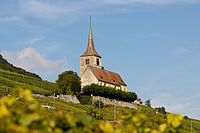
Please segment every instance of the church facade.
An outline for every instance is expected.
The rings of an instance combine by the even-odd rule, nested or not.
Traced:
[[[87,85],[89,85],[93,83],[96,84],[103,86],[111,87],[116,89],[118,90],[127,91],[127,86],[120,76],[119,74],[109,71],[105,70],[103,66],[102,65],[102,58],[97,52],[95,49],[94,44],[92,32],[91,25],[90,23],[90,27],[88,41],[88,45],[86,51],[80,57],[80,73],[81,83],[82,88]]]

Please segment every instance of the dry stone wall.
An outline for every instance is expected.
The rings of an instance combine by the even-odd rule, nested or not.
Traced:
[[[77,99],[77,97],[76,96],[68,95],[61,95],[63,94],[59,95],[59,99],[61,99],[65,101],[66,102],[71,102],[76,104],[81,102]]]
[[[98,101],[100,101],[104,103],[104,104],[113,105],[114,105],[122,107],[126,107],[130,108],[137,109],[137,104],[136,104],[132,102],[126,102],[120,101],[113,99],[111,99],[103,97],[97,96],[92,96],[92,100],[93,102]]]
[[[96,96],[92,96],[92,102],[98,101],[102,101],[106,106],[106,104],[109,105],[114,105],[122,107],[126,107],[130,108],[137,109],[137,104],[132,102],[125,102],[113,99],[106,98],[104,97]],[[66,102],[71,102],[77,104],[81,102],[76,98],[78,97],[70,95],[65,95],[59,94],[61,95],[57,95],[55,98],[56,99],[60,99]],[[32,96],[42,97],[46,97],[46,96],[38,94],[32,94]],[[55,97],[53,96],[48,96],[49,98],[53,98]]]

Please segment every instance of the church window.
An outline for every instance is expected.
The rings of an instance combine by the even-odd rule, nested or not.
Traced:
[[[99,59],[96,60],[97,64],[98,66],[99,64]]]
[[[86,64],[89,64],[89,59],[86,59]]]

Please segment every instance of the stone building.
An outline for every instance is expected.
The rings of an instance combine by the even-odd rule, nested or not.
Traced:
[[[91,23],[90,26],[88,41],[88,45],[86,50],[83,55],[80,56],[80,74],[82,86],[82,88],[87,85],[89,85],[93,83],[98,84],[104,86],[112,87],[116,89],[121,89],[119,90],[127,91],[127,86],[120,76],[119,74],[105,70],[103,66],[102,65],[102,58],[97,52],[94,47],[93,35],[92,34]]]

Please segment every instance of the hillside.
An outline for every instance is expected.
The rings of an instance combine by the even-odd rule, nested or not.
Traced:
[[[85,115],[90,114],[95,119],[98,117],[106,121],[121,120],[121,115],[126,114],[136,110],[133,109],[120,107],[115,107],[111,105],[106,105],[102,108],[100,110],[100,116],[99,113],[99,109],[97,106],[89,105],[85,105],[69,103],[63,101],[58,99],[55,100],[55,105],[54,103],[54,99],[46,97],[33,97],[42,105],[47,105],[51,107],[55,107],[69,113],[72,117],[76,117],[79,115]],[[56,89],[56,84],[31,77],[16,73],[7,71],[0,69],[0,94],[1,96],[6,95],[12,91],[14,87],[15,88],[19,86],[25,89],[29,89],[34,93],[36,93],[44,95],[50,95],[52,94],[52,90]],[[161,122],[166,121],[166,120],[163,114],[157,114],[155,113],[156,109],[150,108],[142,105],[138,108],[139,112],[148,116],[145,120],[145,126],[151,125],[149,126],[155,127]],[[188,133],[191,131],[191,120],[189,119],[184,119],[183,122],[183,130],[181,131]],[[193,132],[197,132],[200,131],[200,121],[192,119],[192,128]],[[54,110],[50,109],[47,109],[50,114]]]
[[[35,78],[28,76],[20,74],[14,72],[10,72],[5,70],[0,69],[0,95],[6,95],[11,92],[13,88],[19,87],[19,86],[25,89],[30,89],[33,93],[45,95],[49,95],[53,92],[52,90],[56,89],[56,84],[36,78]]]
[[[13,72],[21,74],[28,76],[30,76],[36,78],[41,79],[41,77],[34,73],[27,72],[27,71],[21,68],[19,68],[11,64],[0,55],[0,69],[6,70],[12,72]]]
[[[73,117],[77,117],[79,115],[85,115],[92,112],[90,111],[93,111],[98,117],[99,109],[99,108],[95,106],[89,105],[85,105],[69,103],[63,101],[56,98],[55,103],[56,108],[58,108],[67,112]],[[104,107],[100,109],[101,117],[102,119],[106,120],[113,121],[115,116],[114,117],[115,111],[114,111],[116,108],[116,121],[121,120],[121,117],[125,114],[136,111],[136,110],[128,108],[120,107],[113,108],[115,107],[111,105],[104,105]],[[139,109],[139,112],[147,116],[149,116],[143,121],[145,121],[145,125],[146,127],[150,125],[150,126],[155,127],[161,123],[161,122],[165,122],[166,120],[163,114],[157,114],[155,113],[156,109],[147,107],[142,105],[140,105],[138,111]],[[49,98],[45,98],[35,97],[36,100],[39,101],[40,104],[45,105],[54,106],[54,99]],[[182,132],[189,133],[191,132],[191,120],[189,119],[184,119],[183,122]],[[194,133],[200,131],[200,121],[198,120],[192,119],[192,130]],[[50,109],[49,111],[51,112],[52,110]]]

